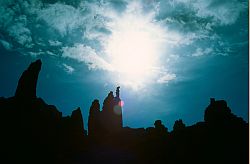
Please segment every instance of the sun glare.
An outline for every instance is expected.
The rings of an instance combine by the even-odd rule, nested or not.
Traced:
[[[137,15],[133,14],[126,14],[115,23],[112,28],[112,34],[109,39],[106,49],[107,53],[110,58],[112,66],[117,69],[120,75],[120,80],[124,83],[135,85],[144,82],[148,78],[149,78],[153,68],[156,66],[159,58],[160,43],[159,39],[163,37],[163,30],[158,26],[153,23],[151,17],[147,16]]]
[[[134,74],[141,74],[148,70],[152,65],[154,61],[155,49],[153,44],[151,40],[150,39],[150,34],[144,31],[138,31],[135,29],[127,29],[127,30],[119,32],[114,33],[110,45],[109,50],[111,51],[112,59],[112,64],[118,67],[121,72],[125,73]]]

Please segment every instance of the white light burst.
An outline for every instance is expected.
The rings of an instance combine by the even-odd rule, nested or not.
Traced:
[[[130,6],[130,10],[126,12],[120,17],[110,25],[112,33],[108,40],[108,43],[106,47],[106,53],[109,55],[111,64],[118,71],[119,75],[119,82],[134,87],[138,87],[146,82],[152,74],[154,69],[157,65],[160,55],[162,48],[163,41],[165,36],[165,32],[163,28],[158,24],[154,22],[153,15],[151,14],[146,15],[140,12],[138,4]]]

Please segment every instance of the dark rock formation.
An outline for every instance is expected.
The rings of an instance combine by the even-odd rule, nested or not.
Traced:
[[[155,126],[156,131],[159,135],[163,135],[168,133],[168,129],[163,125],[161,120],[156,120],[154,124]]]
[[[178,120],[175,124],[174,129],[171,133],[168,142],[170,143],[169,148],[171,159],[171,161],[176,161],[173,163],[224,163],[248,163],[248,124],[240,118],[236,117],[231,111],[227,105],[226,101],[222,100],[216,100],[212,98],[209,105],[205,111],[204,118],[205,122],[199,122],[193,125],[189,126],[184,126],[182,121]],[[192,158],[193,155],[196,158]],[[179,151],[172,151],[177,150]]]
[[[116,96],[114,97],[112,90],[105,99],[103,103],[103,107],[101,112],[100,109],[100,105],[98,100],[94,100],[90,108],[88,125],[89,131],[90,136],[98,136],[102,137],[104,135],[109,135],[113,133],[119,132],[122,128],[123,124],[122,123],[122,102],[119,96],[120,96],[120,87],[117,87],[116,92]]]
[[[154,124],[155,127],[150,127],[146,128],[146,130],[145,131],[147,136],[152,139],[153,138],[157,140],[158,140],[169,135],[168,128],[163,125],[161,120],[156,120]]]
[[[103,132],[103,130],[101,122],[101,114],[99,101],[96,98],[92,103],[91,107],[90,107],[88,123],[88,134],[90,137],[97,136],[101,136]]]
[[[232,113],[231,114],[231,110],[227,105],[226,101],[222,100],[218,100],[216,101],[213,97],[212,99],[211,97],[209,106],[206,108],[204,116],[204,120],[210,125],[219,126],[228,126],[228,124],[233,125],[239,125],[246,124],[246,123],[243,119],[238,117]]]
[[[41,60],[34,61],[36,62],[31,63],[27,70],[24,71],[19,80],[18,85],[16,90],[15,95],[16,98],[25,99],[29,100],[32,99],[36,98],[36,89],[39,72],[40,72],[42,63]]]
[[[72,123],[72,127],[69,129],[71,129],[73,134],[78,136],[80,137],[84,135],[84,127],[82,115],[80,107],[79,106],[76,110],[72,111],[71,117]]]
[[[115,125],[118,125],[115,128],[119,129],[123,127],[122,114],[122,104],[123,106],[122,102],[123,103],[120,98],[120,89],[119,85],[116,89],[116,95],[114,99],[114,104],[113,111],[115,115],[114,118]]]
[[[176,121],[171,132],[163,125],[161,120],[156,120],[153,127],[145,128],[136,128],[122,127],[122,102],[120,98],[120,87],[117,87],[115,97],[111,91],[104,101],[102,111],[100,111],[100,105],[98,100],[94,100],[90,108],[89,120],[88,124],[89,136],[84,137],[84,129],[83,120],[80,107],[72,112],[71,116],[63,117],[61,112],[59,112],[55,106],[46,104],[41,98],[37,98],[36,93],[36,84],[39,72],[41,68],[41,61],[39,60],[30,65],[20,78],[15,96],[8,98],[0,97],[0,163],[63,163],[67,164],[74,163],[167,163],[172,164],[195,163],[211,164],[210,163],[244,164],[248,163],[248,136],[248,123],[233,114],[225,101],[212,99],[205,112],[203,121],[190,126],[186,126],[181,119]]]
[[[71,117],[62,117],[62,113],[58,111],[55,106],[46,104],[41,98],[37,98],[36,91],[38,76],[41,69],[41,60],[37,60],[36,62],[31,63],[27,70],[25,70],[19,80],[15,95],[14,97],[0,99],[0,127],[1,131],[0,140],[1,149],[0,154],[4,156],[0,160],[8,160],[3,163],[19,163],[24,162],[29,163],[52,163],[61,159],[57,158],[62,155],[66,152],[72,152],[72,147],[77,148],[75,142],[77,142],[77,145],[81,145],[84,134],[84,129],[82,116],[80,108],[72,112]],[[13,155],[13,158],[9,157]]]
[[[173,127],[173,130],[176,131],[184,129],[186,126],[183,122],[182,119],[178,119],[180,120],[176,120]]]

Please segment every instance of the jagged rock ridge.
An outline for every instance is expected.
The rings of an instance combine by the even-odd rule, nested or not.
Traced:
[[[28,153],[30,157],[26,159],[39,159],[41,155],[46,159],[50,159],[51,155],[61,154],[63,152],[71,151],[70,147],[73,147],[75,142],[81,143],[81,141],[84,135],[84,129],[83,120],[80,107],[73,111],[71,116],[63,117],[62,114],[55,106],[46,104],[41,98],[37,98],[36,91],[37,82],[42,63],[40,59],[32,63],[31,63],[27,70],[24,71],[18,82],[18,85],[14,97],[0,99],[0,116],[3,116],[0,120],[0,128],[2,129],[0,139],[2,148],[0,153],[5,154],[19,154],[25,158],[25,156],[22,152]],[[4,141],[15,141],[9,143]],[[47,162],[42,160],[40,161]]]
[[[100,105],[98,100],[93,101],[89,111],[88,132],[88,136],[85,135],[84,130],[83,120],[80,108],[78,108],[72,112],[71,116],[63,117],[55,106],[46,104],[41,98],[37,98],[36,91],[36,85],[41,67],[41,61],[37,60],[23,73],[18,83],[17,89],[14,97],[6,98],[0,98],[0,127],[1,131],[0,140],[0,162],[3,163],[113,163],[167,163],[172,164],[195,163],[226,163],[230,164],[241,163],[248,163],[248,124],[241,118],[233,114],[227,105],[226,101],[211,99],[209,104],[205,111],[204,120],[195,124],[187,127],[181,119],[175,121],[173,131],[169,132],[167,127],[163,125],[161,120],[155,120],[154,127],[142,128],[135,128],[123,127],[122,120],[122,105],[120,97],[120,87],[116,88],[116,96],[114,96],[112,90],[104,100],[102,110],[100,110]]]

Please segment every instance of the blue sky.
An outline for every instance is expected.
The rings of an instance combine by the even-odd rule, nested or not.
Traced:
[[[115,91],[116,86],[121,85],[121,97],[124,101],[123,115],[124,125],[134,127],[151,127],[156,119],[161,119],[166,126],[171,129],[175,120],[181,118],[189,125],[202,120],[204,111],[209,102],[209,98],[225,99],[233,112],[247,120],[248,114],[248,1],[242,0],[224,0],[220,1],[214,0],[136,0],[97,0],[89,1],[75,0],[71,1],[61,0],[1,0],[0,8],[0,96],[9,97],[14,94],[18,79],[23,71],[31,62],[41,57],[43,64],[37,88],[38,96],[43,98],[47,103],[56,105],[59,110],[66,116],[74,109],[80,105],[84,116],[85,126],[87,123],[88,111],[92,101],[97,98],[101,103],[111,89]]]

